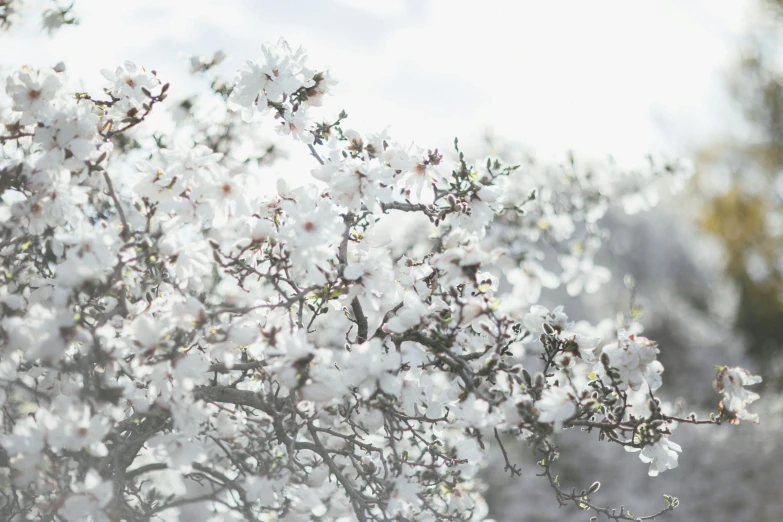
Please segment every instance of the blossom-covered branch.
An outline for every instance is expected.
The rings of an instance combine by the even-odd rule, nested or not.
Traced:
[[[399,144],[385,133],[363,133],[347,127],[345,112],[332,119],[321,107],[334,82],[328,71],[309,68],[305,52],[281,41],[263,46],[263,61],[247,61],[232,83],[215,79],[208,118],[191,98],[167,104],[174,91],[152,71],[129,62],[102,73],[107,82],[103,93],[75,93],[62,70],[24,68],[7,77],[0,164],[0,254],[6,274],[0,286],[0,440],[9,493],[0,500],[2,519],[96,520],[481,520],[487,513],[478,476],[491,445],[499,445],[511,475],[520,474],[505,447],[520,443],[544,456],[541,465],[559,501],[617,520],[638,520],[624,509],[613,511],[589,500],[598,487],[568,493],[553,473],[559,430],[576,428],[639,454],[652,476],[677,466],[680,448],[670,437],[678,423],[709,424],[759,420],[746,409],[758,396],[744,388],[761,380],[740,368],[719,366],[714,388],[724,394],[717,413],[707,421],[675,411],[656,395],[664,383],[656,343],[639,335],[636,323],[604,328],[569,321],[561,306],[550,310],[538,304],[544,291],[563,286],[570,295],[597,292],[611,275],[594,260],[606,237],[599,221],[611,204],[635,213],[653,205],[659,189],[688,177],[686,165],[655,160],[645,172],[619,172],[613,166],[588,167],[570,157],[560,165],[507,165],[491,157],[475,168],[455,143],[451,153]],[[270,174],[278,143],[289,143],[313,162],[308,183],[279,179],[275,193],[258,190],[256,180]],[[179,124],[170,136],[153,129],[148,116],[169,106]],[[225,56],[191,60],[193,74],[202,74]],[[279,138],[261,137],[258,120],[275,120]],[[676,498],[655,516],[674,509]],[[215,120],[215,103],[224,109]]]

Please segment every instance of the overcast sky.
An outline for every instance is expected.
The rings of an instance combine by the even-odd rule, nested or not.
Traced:
[[[183,54],[208,54],[223,48],[232,58],[227,67],[235,70],[244,58],[258,58],[261,44],[283,36],[294,46],[306,46],[312,67],[328,67],[340,82],[330,103],[349,112],[351,126],[366,132],[391,127],[392,135],[403,142],[416,141],[425,147],[448,146],[457,134],[463,143],[476,142],[486,129],[527,145],[545,156],[568,149],[599,156],[611,153],[622,160],[657,152],[684,154],[696,143],[721,134],[726,129],[729,104],[724,93],[725,73],[737,55],[737,45],[748,28],[748,2],[737,0],[575,1],[447,0],[268,0],[132,0],[75,0],[80,28],[65,28],[50,38],[41,33],[38,13],[31,13],[18,28],[0,37],[0,64],[50,66],[64,59],[72,77],[84,78],[87,88],[101,85],[100,68],[116,66],[127,59],[155,70],[171,83],[174,94],[190,85]],[[28,0],[28,9],[39,12],[45,1]]]

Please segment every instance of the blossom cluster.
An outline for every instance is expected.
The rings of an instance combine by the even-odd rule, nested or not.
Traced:
[[[308,68],[305,64],[307,57],[302,47],[293,52],[286,40],[280,39],[275,45],[263,44],[264,62],[260,64],[248,60],[243,69],[238,72],[228,102],[229,108],[241,110],[244,120],[250,120],[258,112],[265,114],[273,108],[281,121],[278,131],[283,134],[292,134],[296,139],[312,144],[314,139],[307,111],[309,107],[321,105],[323,97],[334,83],[327,71],[317,72]]]
[[[190,143],[137,134],[149,114],[167,99],[170,89],[155,73],[132,63],[101,72],[107,83],[101,96],[72,92],[63,70],[25,68],[7,77],[0,140],[0,256],[6,269],[0,288],[0,443],[7,487],[0,494],[0,511],[8,521],[58,516],[62,520],[481,520],[488,514],[478,474],[491,445],[526,444],[544,456],[541,465],[559,500],[607,514],[588,499],[598,488],[568,494],[552,474],[558,431],[577,426],[639,454],[652,476],[677,465],[680,447],[669,438],[676,424],[756,420],[745,408],[758,396],[743,388],[761,380],[739,368],[721,368],[714,387],[724,394],[720,412],[708,422],[680,416],[654,394],[663,386],[657,344],[641,336],[635,323],[624,328],[570,322],[561,306],[551,310],[539,304],[544,291],[563,286],[570,295],[598,291],[610,274],[594,260],[606,237],[599,220],[614,202],[633,212],[647,207],[658,180],[688,176],[679,163],[651,163],[649,172],[626,175],[588,170],[571,159],[558,166],[508,165],[492,158],[476,169],[456,146],[452,155],[395,142],[387,133],[365,133],[345,127],[343,112],[336,121],[316,121],[308,109],[320,105],[334,82],[327,72],[308,69],[305,54],[282,41],[263,47],[264,61],[246,63],[232,84],[213,83],[215,102],[242,115],[242,124],[228,115],[215,132],[183,117]],[[252,130],[255,117],[276,118],[283,140],[288,135],[313,160],[312,181],[301,185],[281,179],[272,194],[254,190],[254,179],[269,172],[238,158],[236,128]],[[222,56],[192,62],[194,74],[222,60]]]

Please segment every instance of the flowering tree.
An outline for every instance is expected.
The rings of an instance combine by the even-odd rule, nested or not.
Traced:
[[[677,466],[680,448],[670,437],[676,425],[759,422],[745,407],[759,396],[743,388],[761,380],[741,368],[720,366],[713,386],[722,396],[718,412],[700,420],[659,399],[663,371],[656,343],[639,335],[633,322],[619,328],[570,322],[561,306],[550,310],[538,304],[543,290],[563,285],[570,295],[598,291],[610,273],[592,260],[608,236],[598,223],[611,203],[633,213],[653,205],[661,185],[678,184],[688,175],[685,165],[651,160],[645,172],[622,172],[610,165],[595,169],[570,160],[559,166],[508,165],[491,158],[474,168],[455,144],[454,157],[397,143],[384,133],[361,133],[345,126],[346,113],[324,121],[316,112],[334,82],[328,72],[308,68],[305,54],[282,41],[263,47],[264,60],[246,63],[231,83],[214,80],[210,99],[175,105],[176,128],[144,134],[169,93],[169,84],[132,62],[104,74],[104,93],[76,93],[61,68],[15,71],[7,77],[0,166],[0,252],[5,276],[0,287],[0,402],[2,406],[0,510],[6,520],[473,520],[487,515],[477,474],[491,445],[501,448],[509,476],[520,474],[505,445],[523,444],[538,455],[541,476],[551,485],[556,500],[613,520],[645,520],[675,509],[678,499],[668,496],[660,512],[645,516],[603,506],[595,497],[600,485],[567,487],[556,473],[558,431],[572,428],[638,453],[652,476]],[[255,188],[277,154],[259,134],[265,120],[312,158],[312,183],[293,188],[282,178],[271,195]],[[204,73],[223,59],[220,55],[191,61],[194,74]]]

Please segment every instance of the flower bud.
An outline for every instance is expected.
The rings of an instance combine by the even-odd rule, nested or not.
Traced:
[[[286,198],[290,196],[291,191],[289,186],[287,182],[282,178],[278,178],[276,185],[277,191],[280,197]]]
[[[212,63],[215,65],[222,63],[227,57],[227,55],[224,51],[220,50],[219,50],[214,53],[212,60]]]

